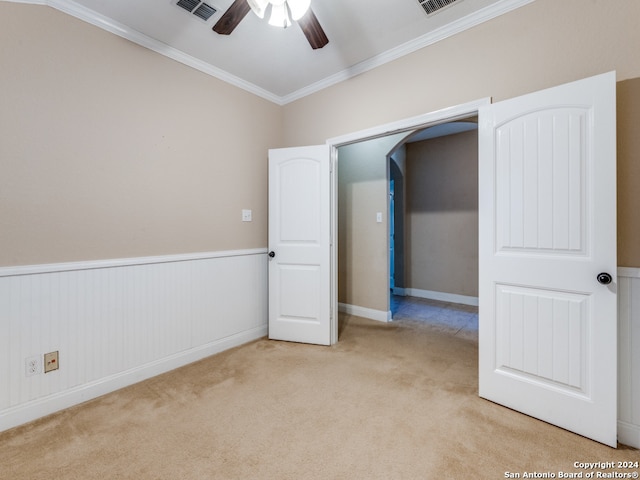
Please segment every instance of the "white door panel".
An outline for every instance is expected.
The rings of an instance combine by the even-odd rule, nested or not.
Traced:
[[[612,446],[616,446],[616,336],[617,320],[615,282],[616,267],[615,110],[615,73],[610,73],[480,108],[480,183],[480,369],[479,376],[480,396]],[[609,272],[613,278],[612,285],[601,285],[596,279],[599,272]]]
[[[562,292],[555,290],[546,291],[538,289],[496,284],[497,334],[496,340],[496,367],[500,372],[520,377],[533,383],[568,392],[588,396],[589,390],[587,383],[589,368],[586,355],[589,321],[588,317],[590,298],[586,295]]]
[[[587,254],[584,222],[589,219],[585,198],[591,194],[585,155],[589,153],[586,143],[589,110],[565,107],[536,112],[514,118],[496,128],[497,143],[496,168],[496,198],[499,222],[497,226],[498,252],[514,251],[544,254]]]
[[[330,175],[329,150],[327,146],[317,146],[269,150],[269,247],[274,255],[269,261],[269,338],[280,340],[329,345],[331,336],[330,309]]]

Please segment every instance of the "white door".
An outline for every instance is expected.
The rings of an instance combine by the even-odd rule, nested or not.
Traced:
[[[269,339],[327,345],[331,344],[331,294],[330,233],[330,156],[328,145],[269,150]]]
[[[480,396],[611,446],[616,446],[617,351],[616,266],[616,192],[615,71],[481,108],[479,112],[480,182],[479,214],[480,218],[479,258],[480,266],[479,386]],[[612,280],[609,285],[598,282],[599,273],[609,274]]]

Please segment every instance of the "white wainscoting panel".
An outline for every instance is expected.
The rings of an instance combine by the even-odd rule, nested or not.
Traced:
[[[267,274],[266,249],[244,251],[7,268],[0,268],[0,431],[16,426],[266,335],[267,331]],[[618,437],[621,443],[640,448],[640,269],[620,267],[618,271],[619,335]],[[26,359],[56,350],[60,351],[60,370],[26,376]],[[341,310],[382,321],[388,321],[388,313],[340,304]]]
[[[640,449],[640,268],[631,268],[619,267],[618,272],[618,300],[619,304],[618,323],[618,442]]]
[[[201,254],[36,266],[0,268],[0,431],[4,430],[181,366],[221,351],[266,335],[268,310],[266,249]],[[59,370],[44,374],[42,370],[43,353],[59,350]],[[27,375],[27,358],[38,358],[39,373]]]

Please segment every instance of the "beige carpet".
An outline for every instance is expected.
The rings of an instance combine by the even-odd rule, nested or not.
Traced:
[[[9,479],[359,479],[505,479],[505,472],[580,472],[573,463],[624,460],[640,461],[640,452],[629,448],[612,449],[481,399],[477,395],[477,341],[473,331],[435,326],[409,320],[385,324],[347,316],[342,319],[340,342],[333,348],[259,340],[0,435],[0,479]]]

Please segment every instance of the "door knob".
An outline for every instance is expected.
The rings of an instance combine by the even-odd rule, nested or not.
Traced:
[[[610,284],[612,281],[612,276],[606,272],[602,272],[597,275],[597,279],[600,284],[606,285]]]
[[[270,251],[268,254],[268,255],[270,258],[274,258],[276,254],[275,253],[274,251]]]

